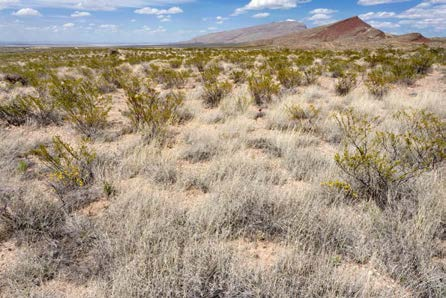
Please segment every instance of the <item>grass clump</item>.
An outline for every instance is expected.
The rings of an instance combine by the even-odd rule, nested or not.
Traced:
[[[431,171],[440,163],[446,159],[446,123],[433,114],[422,110],[416,110],[396,113],[394,117],[403,123],[404,127],[403,132],[385,131],[380,131],[373,129],[379,119],[356,113],[352,110],[336,115],[336,120],[344,135],[344,147],[343,151],[335,155],[335,161],[340,170],[344,173],[347,179],[343,181],[332,181],[330,185],[341,190],[351,197],[374,200],[381,208],[386,206],[389,199],[399,199],[403,193],[410,192],[408,183],[425,172]]]
[[[314,131],[316,128],[316,122],[319,117],[321,109],[311,104],[306,106],[302,106],[298,104],[293,104],[286,107],[286,111],[291,122],[293,127],[297,127],[302,129],[305,131]]]
[[[250,91],[256,105],[261,106],[267,104],[271,102],[273,96],[278,94],[280,89],[279,84],[275,83],[272,77],[268,73],[260,76],[251,76],[248,82]]]

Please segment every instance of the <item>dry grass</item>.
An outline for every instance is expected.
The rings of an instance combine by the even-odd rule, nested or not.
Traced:
[[[397,198],[389,196],[386,209],[367,198],[353,198],[323,184],[341,177],[341,172],[334,161],[334,154],[342,150],[342,132],[337,125],[332,113],[351,109],[384,119],[377,126],[383,129],[400,129],[402,124],[388,116],[402,109],[426,109],[446,121],[445,92],[446,82],[441,74],[442,66],[438,65],[432,73],[410,86],[394,86],[380,101],[370,95],[358,76],[358,86],[345,96],[336,95],[334,78],[321,76],[315,85],[298,87],[279,94],[260,107],[256,107],[246,82],[238,80],[231,93],[224,97],[218,107],[210,109],[202,101],[202,81],[197,67],[184,62],[177,70],[191,69],[192,75],[184,85],[185,101],[181,108],[186,116],[167,122],[163,137],[147,139],[142,132],[133,132],[126,117],[125,96],[120,87],[109,90],[113,100],[107,126],[89,145],[97,155],[92,167],[92,184],[57,197],[51,187],[47,167],[26,153],[41,143],[49,145],[52,135],[59,135],[71,144],[80,144],[81,134],[66,123],[41,127],[30,124],[16,127],[0,123],[0,297],[346,297],[443,297],[446,293],[445,238],[446,202],[446,170],[444,162],[412,180],[406,192]],[[268,52],[255,54],[254,68],[245,68],[223,56],[213,58],[222,68],[219,78],[231,80],[231,70],[242,68],[249,76],[263,66],[268,72]],[[167,68],[168,62],[156,60],[134,64],[123,63],[118,68],[137,77],[147,77],[153,63]],[[287,111],[294,105],[306,110],[312,105],[320,110],[309,122],[307,116],[295,120]],[[24,91],[25,87],[5,85],[1,92],[5,98]],[[90,71],[59,68],[61,74],[82,78]],[[157,49],[150,53],[159,56],[167,50]],[[164,96],[164,86],[153,85]],[[189,53],[178,50],[187,60]],[[125,56],[128,50],[119,50]]]

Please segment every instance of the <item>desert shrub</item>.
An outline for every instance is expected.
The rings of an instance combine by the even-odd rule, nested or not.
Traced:
[[[241,70],[233,70],[229,75],[230,79],[232,79],[235,84],[239,84],[243,83],[247,80],[247,76],[245,71]]]
[[[381,68],[377,68],[368,73],[367,78],[365,81],[365,84],[371,94],[377,98],[382,98],[388,91],[390,87],[389,85],[392,81],[393,80],[392,76],[391,76]]]
[[[426,75],[429,70],[432,66],[434,62],[434,55],[429,51],[425,49],[421,49],[414,55],[409,59],[409,62],[414,69],[417,74],[422,75]]]
[[[260,106],[271,102],[273,96],[278,94],[280,89],[278,84],[274,82],[273,78],[269,75],[261,75],[259,76],[251,76],[249,79],[249,85],[250,91],[256,105]]]
[[[125,114],[130,120],[133,128],[137,130],[146,130],[151,138],[155,137],[161,134],[169,123],[174,121],[178,108],[183,104],[184,96],[180,93],[171,93],[164,97],[161,97],[158,92],[153,89],[149,86],[142,86],[137,78],[132,78],[124,87],[127,97],[126,102],[129,110]]]
[[[312,66],[304,68],[303,73],[303,83],[306,85],[310,85],[315,84],[318,78],[322,73],[322,70],[320,66]]]
[[[170,60],[169,61],[170,66],[174,69],[177,69],[181,67],[183,63],[183,59],[179,58],[175,58]]]
[[[196,67],[200,73],[202,73],[207,65],[211,58],[207,54],[199,53],[201,54],[197,54],[190,58],[186,63],[187,64]]]
[[[38,148],[31,150],[30,154],[38,158],[47,168],[49,170],[50,184],[58,193],[63,193],[69,190],[83,187],[89,184],[93,181],[93,175],[92,166],[97,154],[87,148],[86,143],[83,143],[76,149],[69,144],[63,141],[58,135],[52,138],[52,148],[41,144]]]
[[[94,136],[98,131],[106,126],[108,114],[111,108],[111,97],[107,96],[101,95],[99,90],[95,84],[89,81],[68,79],[59,81],[56,77],[52,79],[50,92],[53,97],[58,108],[61,110],[65,117],[75,128],[88,137]]]
[[[59,120],[55,107],[55,103],[47,98],[42,89],[38,96],[29,95],[19,96],[6,103],[0,104],[0,119],[4,120],[10,125],[18,126],[30,122],[34,122],[40,125],[47,125],[53,123],[57,123]]]
[[[357,82],[356,79],[356,75],[351,73],[345,75],[338,79],[335,86],[335,90],[337,95],[344,96],[348,94],[351,90],[351,89],[355,87]]]
[[[315,106],[311,104],[303,107],[298,104],[294,104],[286,107],[286,111],[291,122],[292,122],[291,126],[295,127],[300,128],[306,131],[314,131],[316,128],[316,122],[320,114],[320,109]]]
[[[408,85],[413,85],[416,79],[416,74],[417,76],[416,69],[406,60],[400,60],[395,63],[391,65],[390,70],[393,76],[393,80],[396,82]]]
[[[183,88],[189,77],[189,73],[185,71],[178,71],[170,69],[159,69],[152,71],[150,77],[153,81],[158,83],[159,84],[163,84],[167,89],[176,88]]]
[[[205,84],[208,83],[216,83],[221,72],[221,70],[218,65],[212,64],[207,67],[201,72],[202,80]]]
[[[401,122],[404,128],[402,132],[384,131],[378,131],[373,128],[379,119],[356,113],[352,109],[336,116],[336,120],[344,135],[344,148],[342,152],[335,155],[335,161],[340,170],[346,175],[346,181],[333,181],[330,185],[342,190],[350,197],[365,199],[372,199],[381,207],[385,207],[389,198],[398,199],[405,189],[407,193],[408,183],[425,172],[431,171],[446,158],[446,123],[433,114],[422,110],[420,111],[400,112],[395,114],[395,118]]]
[[[28,83],[28,79],[19,74],[6,74],[3,79],[7,82],[14,85],[14,84],[19,83],[23,86],[26,86]]]
[[[287,67],[278,70],[277,74],[277,78],[282,85],[284,87],[287,89],[291,89],[298,86],[302,84],[303,76],[301,72]]]
[[[227,81],[222,81],[224,82],[208,82],[204,84],[204,87],[203,100],[206,107],[211,108],[217,107],[223,98],[231,92],[233,87],[231,83]]]
[[[112,92],[115,88],[121,88],[122,86],[121,82],[126,79],[126,73],[123,69],[115,67],[107,67],[103,69],[102,70],[100,76],[100,82],[102,81],[109,85],[108,89],[109,88]]]
[[[341,78],[345,76],[345,73],[349,66],[348,67],[348,62],[343,60],[332,60],[328,65],[328,70],[333,78]]]

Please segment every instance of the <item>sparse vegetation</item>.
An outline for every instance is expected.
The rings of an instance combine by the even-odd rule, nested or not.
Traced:
[[[273,96],[278,94],[279,90],[279,85],[273,81],[273,78],[269,75],[263,75],[259,76],[253,76],[249,78],[249,85],[250,91],[256,105],[261,106],[267,104],[271,102]]]
[[[50,48],[10,49],[0,52],[0,297],[9,297],[424,297],[445,297],[444,245],[446,140],[446,111],[443,103],[446,50],[423,47],[414,49],[326,50],[302,50],[270,48]]]

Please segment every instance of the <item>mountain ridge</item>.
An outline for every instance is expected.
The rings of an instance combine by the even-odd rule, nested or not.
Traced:
[[[208,34],[194,38],[181,44],[202,45],[220,45],[257,46],[262,47],[266,46],[296,48],[356,48],[390,46],[406,46],[435,43],[436,44],[441,42],[427,38],[419,33],[411,33],[400,35],[396,35],[388,34],[370,25],[357,16],[354,16],[334,23],[312,28],[307,28],[302,22],[282,22],[272,23],[239,29]],[[286,24],[288,23],[294,24],[284,29],[276,24]],[[267,32],[276,26],[274,32]]]
[[[276,22],[254,26],[219,32],[211,33],[191,39],[182,43],[186,44],[238,44],[250,42],[263,39],[273,38],[307,29],[306,25],[300,22],[294,21],[285,21],[283,22]]]

